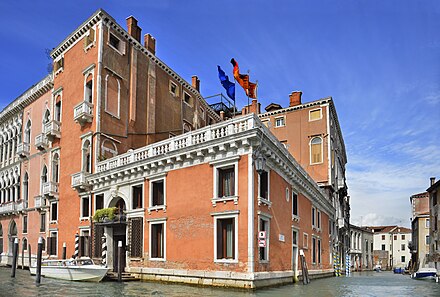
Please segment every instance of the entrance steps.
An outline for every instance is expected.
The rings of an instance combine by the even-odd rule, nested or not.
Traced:
[[[122,272],[122,280],[123,282],[134,281],[140,281],[140,278],[136,278],[135,276],[130,273],[126,272]],[[118,276],[117,272],[113,272],[109,271],[103,280],[106,281],[118,281]]]

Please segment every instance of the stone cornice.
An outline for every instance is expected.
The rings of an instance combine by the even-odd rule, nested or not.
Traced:
[[[53,78],[51,74],[47,76],[39,82],[17,98],[1,111],[0,116],[0,125],[6,121],[11,117],[22,111],[25,107],[34,101],[42,95],[50,90],[53,86]]]

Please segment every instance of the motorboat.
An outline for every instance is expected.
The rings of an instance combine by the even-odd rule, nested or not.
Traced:
[[[76,281],[84,281],[97,282],[101,281],[108,272],[109,268],[99,265],[94,264],[93,260],[87,257],[83,257],[78,259],[58,260],[43,260],[41,266],[41,275],[45,277],[65,280]],[[30,268],[31,275],[36,275],[36,264],[34,263]]]
[[[416,272],[414,272],[411,276],[411,278],[416,279],[438,279],[437,272],[438,271],[434,268],[421,268]]]

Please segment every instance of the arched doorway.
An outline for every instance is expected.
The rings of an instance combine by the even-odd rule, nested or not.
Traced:
[[[127,230],[127,226],[125,217],[126,205],[125,200],[118,196],[113,199],[109,202],[109,207],[116,207],[115,220],[106,226],[106,232],[111,238],[111,245],[112,250],[111,257],[109,265],[113,264],[112,265],[114,272],[118,271],[119,254],[118,253],[118,243],[121,242],[122,244],[122,252],[121,256],[122,262],[122,271],[126,270],[125,269],[126,263],[126,248],[127,242],[126,238]]]
[[[17,238],[17,226],[14,220],[12,220],[9,225],[8,236],[9,241],[8,248],[8,255],[12,257],[15,238]]]

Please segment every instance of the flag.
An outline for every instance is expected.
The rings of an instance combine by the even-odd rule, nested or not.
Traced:
[[[234,77],[238,83],[242,86],[246,93],[250,98],[252,98],[256,99],[256,90],[257,84],[253,83],[249,81],[249,75],[247,74],[240,74],[239,72],[239,68],[238,64],[235,60],[234,58],[231,59],[231,63],[233,66],[233,73]]]
[[[228,96],[230,98],[234,101],[235,101],[235,83],[230,82],[228,77],[218,64],[218,72],[220,81],[222,85],[225,89]]]

